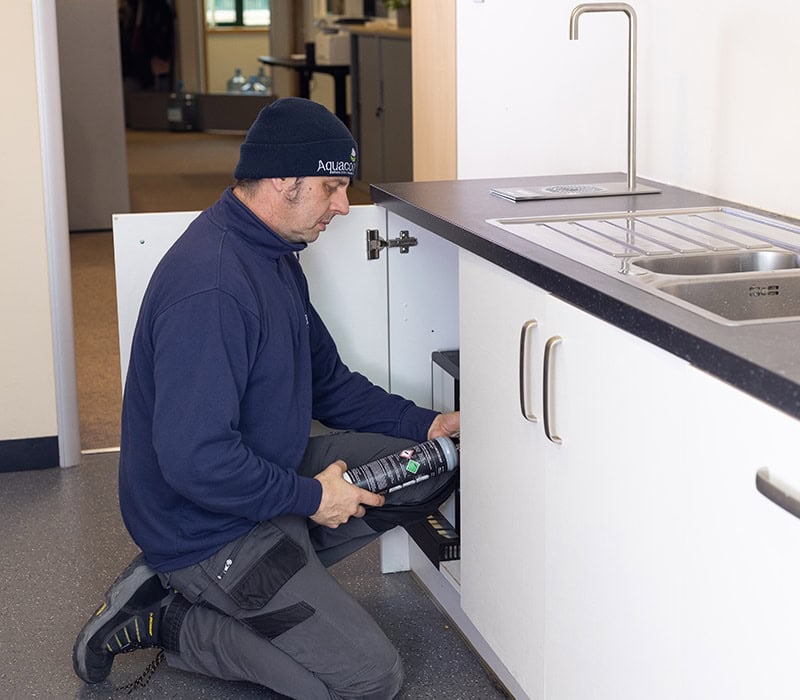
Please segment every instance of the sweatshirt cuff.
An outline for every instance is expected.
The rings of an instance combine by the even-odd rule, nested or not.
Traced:
[[[320,506],[322,495],[322,485],[316,478],[302,477],[298,477],[297,482],[297,488],[298,492],[294,512],[301,515],[308,517],[316,513]]]
[[[406,410],[402,417],[401,422],[403,436],[407,436],[420,442],[427,440],[428,431],[432,422],[439,412],[413,405]]]

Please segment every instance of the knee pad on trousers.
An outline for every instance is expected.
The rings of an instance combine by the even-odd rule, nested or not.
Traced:
[[[331,696],[339,700],[390,700],[398,695],[402,687],[405,676],[402,662],[398,653],[393,664],[386,673],[369,679],[360,678],[358,682],[344,688],[330,688]]]

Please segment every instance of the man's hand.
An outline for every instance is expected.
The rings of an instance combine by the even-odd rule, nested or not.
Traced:
[[[434,419],[429,429],[427,438],[431,440],[437,437],[443,436],[448,437],[460,431],[460,412],[451,412],[449,413],[440,413]]]
[[[344,480],[342,476],[347,468],[343,461],[338,460],[314,477],[322,483],[322,497],[319,508],[311,518],[314,522],[334,529],[352,517],[363,517],[365,513],[365,506],[382,506],[384,502],[384,497],[355,486]]]

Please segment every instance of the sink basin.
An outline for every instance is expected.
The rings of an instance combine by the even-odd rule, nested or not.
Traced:
[[[654,288],[682,302],[704,310],[721,318],[734,325],[745,323],[762,323],[777,320],[788,320],[800,317],[800,273],[769,273],[762,275],[745,275],[725,277],[704,277],[653,284]]]
[[[679,256],[658,258],[640,258],[632,260],[631,264],[657,274],[669,275],[694,276],[796,269],[800,268],[800,255],[786,251],[762,250],[731,253],[723,253]]]
[[[700,207],[680,209],[492,219],[487,222],[510,233],[658,296],[715,322],[732,326],[800,320],[800,226],[794,223],[726,207]]]

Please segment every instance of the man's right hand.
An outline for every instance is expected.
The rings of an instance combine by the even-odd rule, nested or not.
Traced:
[[[322,497],[319,508],[311,518],[314,522],[334,529],[352,517],[363,517],[365,513],[365,506],[382,506],[384,502],[384,497],[353,485],[343,479],[343,475],[347,468],[343,461],[338,460],[314,477],[322,483]]]

